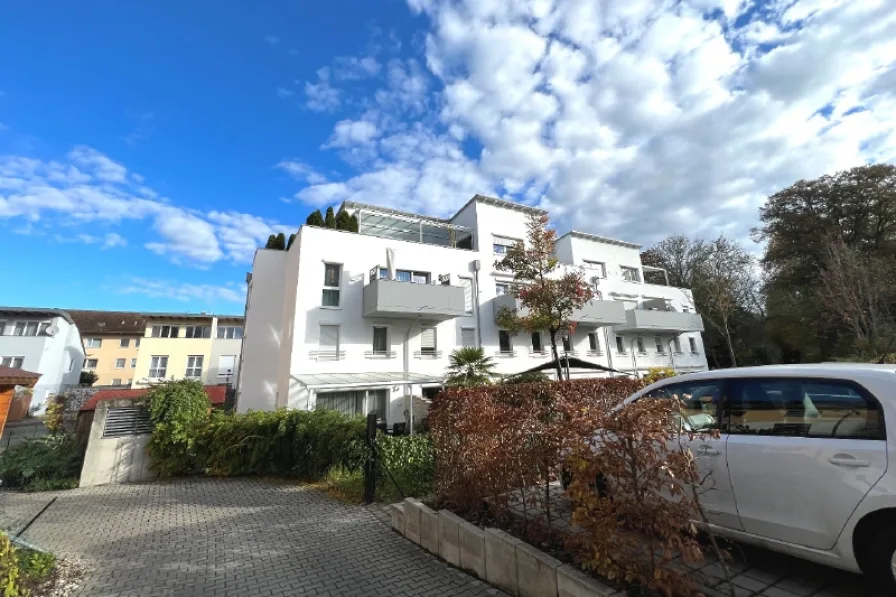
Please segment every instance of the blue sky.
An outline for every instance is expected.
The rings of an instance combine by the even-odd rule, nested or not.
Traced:
[[[896,157],[896,70],[893,63],[896,8],[889,2],[692,0],[598,3],[588,0],[399,0],[307,2],[184,2],[121,3],[86,0],[82,2],[5,3],[0,10],[0,242],[7,280],[0,304],[112,309],[242,312],[245,276],[254,250],[271,232],[295,230],[310,210],[350,199],[439,215],[450,214],[478,191],[549,208],[556,224],[649,244],[668,234],[727,234],[745,242],[766,195],[803,177]]]

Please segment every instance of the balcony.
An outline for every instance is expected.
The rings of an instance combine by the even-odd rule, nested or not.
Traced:
[[[646,331],[668,333],[702,332],[704,328],[702,317],[695,313],[683,313],[674,311],[664,310],[633,309],[625,312],[626,320],[624,324],[616,326],[616,331]]]
[[[437,284],[420,283],[383,279],[373,279],[363,288],[363,316],[373,318],[388,318],[411,319],[420,316],[427,320],[443,321],[466,315],[464,290],[462,287]]]
[[[596,326],[615,326],[626,323],[626,313],[622,302],[601,300],[594,299],[572,314],[569,320],[581,324]],[[496,297],[493,301],[494,315],[497,316],[501,307],[505,306],[511,309],[518,309],[520,315],[526,314],[527,310],[519,307],[519,301],[509,294],[505,294]]]

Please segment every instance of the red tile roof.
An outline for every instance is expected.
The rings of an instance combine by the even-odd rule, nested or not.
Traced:
[[[0,380],[5,379],[39,379],[41,374],[28,371],[18,368],[0,365]]]
[[[84,404],[80,410],[83,411],[91,411],[95,410],[97,403],[102,400],[135,400],[144,396],[149,392],[150,388],[143,388],[141,389],[120,389],[100,390],[93,394]],[[227,386],[223,384],[221,385],[206,385],[204,388],[213,406],[223,406],[226,396]]]

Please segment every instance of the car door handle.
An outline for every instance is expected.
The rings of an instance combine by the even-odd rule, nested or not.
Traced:
[[[698,449],[698,453],[701,455],[719,455],[720,451],[706,445],[701,445]]]
[[[857,459],[851,456],[838,456],[829,457],[829,462],[837,466],[856,467],[870,467],[870,461]]]

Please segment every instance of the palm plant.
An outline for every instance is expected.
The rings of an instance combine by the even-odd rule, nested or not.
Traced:
[[[446,386],[470,386],[490,384],[495,375],[494,371],[495,365],[491,357],[486,356],[484,350],[480,347],[462,347],[453,351],[450,356],[450,364],[448,368],[448,375],[445,381]]]

